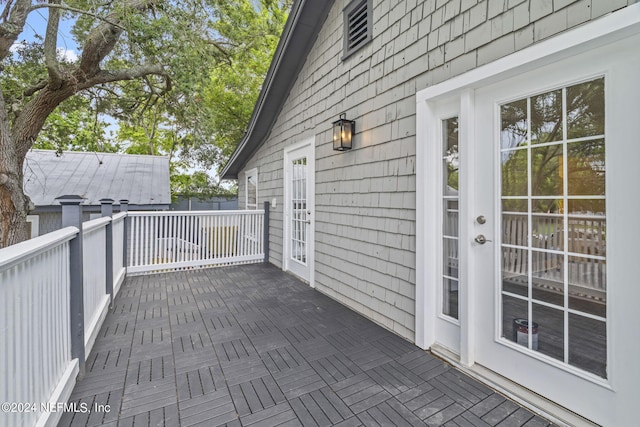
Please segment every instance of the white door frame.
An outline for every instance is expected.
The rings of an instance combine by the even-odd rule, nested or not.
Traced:
[[[432,194],[439,179],[435,179],[433,163],[428,147],[440,135],[434,135],[438,118],[437,103],[444,99],[459,99],[462,120],[469,121],[467,129],[473,129],[473,114],[475,110],[475,91],[493,84],[626,38],[640,33],[640,3],[628,7],[456,77],[418,92],[416,98],[417,105],[416,138],[417,173],[416,242],[417,269],[416,274],[416,343],[427,350],[437,344],[432,315],[435,296],[433,273],[423,261],[434,256],[434,224],[427,222],[433,215]],[[602,400],[597,407],[577,409],[598,422],[619,425],[636,422],[633,408],[637,393],[637,384],[640,380],[640,369],[634,360],[640,352],[640,344],[636,331],[634,338],[628,339],[635,331],[628,324],[634,310],[627,301],[640,301],[639,287],[624,286],[624,291],[612,291],[608,298],[607,323],[609,342],[608,378],[602,388]],[[459,359],[451,358],[453,362],[496,387],[506,390],[511,396],[544,412],[556,419],[573,424],[584,423],[584,419],[575,416],[557,405],[533,395],[518,384],[497,376],[476,363],[475,349],[478,337],[473,325],[475,317],[473,302],[478,300],[470,287],[466,292],[467,302],[461,302],[461,353]],[[634,263],[632,256],[615,248],[633,247],[634,238],[637,247],[638,232],[628,236],[611,228],[608,238],[609,243],[617,237],[619,242],[609,253],[608,270],[609,282],[624,283],[625,273]],[[640,135],[640,122],[633,116],[638,110],[638,97],[634,97],[635,101],[631,99],[616,100],[615,112],[625,118],[626,123]],[[635,199],[626,203],[625,209],[608,210],[608,223],[634,224],[633,215],[627,211],[640,211],[640,203]],[[615,167],[616,171],[624,170],[634,183],[640,181],[637,166]],[[617,164],[632,163],[616,148]],[[466,217],[466,227],[474,227],[472,235],[480,230],[471,218]],[[475,144],[468,142],[472,135],[461,135],[470,151]],[[467,272],[476,270],[470,257]],[[639,87],[632,87],[631,94],[640,92]],[[607,197],[612,196],[607,183]],[[608,139],[613,135],[607,130]],[[637,72],[637,68],[626,73]],[[610,166],[607,153],[608,171]]]
[[[309,283],[311,287],[315,287],[315,259],[314,255],[315,247],[315,143],[315,137],[312,136],[298,143],[289,146],[284,149],[283,176],[284,185],[283,218],[283,270],[291,272]],[[291,228],[290,224],[291,216],[291,207],[289,201],[292,195],[291,182],[291,178],[289,174],[289,163],[296,158],[303,157],[304,155],[307,159],[307,210],[311,212],[307,229],[306,256],[307,261],[306,264],[307,271],[303,274],[292,270],[291,249]]]
[[[426,324],[431,344],[440,346],[454,358],[466,365],[471,346],[468,341],[470,336],[467,317],[470,311],[469,294],[473,290],[468,288],[469,266],[468,246],[464,243],[470,239],[468,221],[471,200],[473,196],[471,174],[474,145],[470,143],[468,128],[473,125],[472,115],[463,100],[468,104],[468,98],[473,96],[472,91],[465,91],[464,96],[427,104],[429,112],[425,123],[429,133],[429,141],[420,147],[421,154],[426,154],[427,166],[417,169],[421,173],[427,172],[428,178],[416,178],[427,187],[424,196],[428,208],[421,219],[421,224],[427,235],[420,243],[424,245],[426,256],[418,259],[424,260],[424,272],[427,283],[440,284],[427,288],[426,304],[421,314],[430,319]],[[443,192],[442,155],[443,121],[454,116],[458,117],[459,128],[458,141],[460,155],[459,180],[460,185],[459,197],[458,296],[458,321],[443,315],[441,307],[442,299],[443,255],[442,250],[443,226],[442,200]],[[464,354],[465,360],[458,359]]]

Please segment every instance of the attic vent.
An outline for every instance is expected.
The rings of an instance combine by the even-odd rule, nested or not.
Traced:
[[[372,40],[372,13],[371,0],[353,0],[344,10],[344,27],[345,31],[344,40],[344,59],[351,55]]]

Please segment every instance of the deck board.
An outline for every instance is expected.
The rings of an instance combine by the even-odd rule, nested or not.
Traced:
[[[270,265],[256,264],[243,266],[128,277],[106,319],[86,364],[86,374],[75,386],[70,402],[85,403],[92,409],[89,413],[64,413],[59,426],[135,426],[139,425],[180,426],[257,426],[280,425],[324,426],[395,425],[482,425],[537,426],[549,423],[415,346],[309,287],[295,278]],[[95,405],[109,405],[110,412],[93,410]]]

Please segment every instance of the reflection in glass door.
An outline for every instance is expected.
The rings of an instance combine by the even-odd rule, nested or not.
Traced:
[[[500,108],[501,122],[501,165],[502,207],[501,284],[502,337],[533,351],[603,378],[607,378],[606,296],[605,135],[604,77],[502,104]]]
[[[459,174],[459,152],[458,129],[458,117],[453,117],[442,121],[443,135],[442,160],[443,182],[443,198],[442,202],[443,210],[443,231],[442,252],[443,256],[442,295],[441,314],[458,320],[459,284]]]

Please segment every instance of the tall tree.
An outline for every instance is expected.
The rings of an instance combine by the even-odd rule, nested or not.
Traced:
[[[27,238],[25,219],[30,206],[30,201],[23,191],[23,174],[22,167],[25,157],[41,130],[48,116],[64,101],[80,91],[102,84],[122,80],[136,79],[145,76],[157,76],[168,85],[170,80],[164,67],[151,57],[132,67],[105,69],[100,65],[115,48],[133,17],[152,16],[158,3],[150,0],[116,1],[95,7],[85,3],[83,13],[104,17],[88,30],[83,46],[81,59],[75,64],[67,64],[59,60],[57,53],[57,42],[60,19],[63,10],[73,10],[71,6],[63,6],[59,0],[52,0],[47,3],[36,3],[26,0],[6,1],[0,19],[0,59],[4,60],[12,54],[11,49],[25,26],[28,14],[42,7],[48,7],[48,20],[43,44],[45,76],[24,89],[22,93],[9,97],[5,95],[4,88],[0,88],[0,248]]]
[[[254,8],[251,0],[218,1],[217,19],[214,28],[226,42],[223,46],[226,61],[222,61],[211,71],[211,80],[205,90],[205,104],[212,108],[209,122],[215,144],[219,151],[218,156],[225,160],[229,157],[244,134],[284,26],[293,0],[278,1],[270,0],[261,0],[259,8]],[[221,161],[218,165],[223,166],[225,162]]]
[[[243,84],[251,88],[251,107],[257,96],[256,81],[261,83],[291,2],[270,0],[251,1],[189,0],[179,2],[156,0],[117,0],[106,2],[91,0],[51,0],[47,1],[7,0],[0,17],[0,248],[27,239],[26,218],[31,202],[22,190],[23,174],[22,166],[27,152],[38,138],[40,143],[54,148],[61,135],[69,136],[85,149],[112,151],[126,143],[132,145],[131,149],[164,154],[179,153],[185,165],[193,159],[209,165],[220,162],[222,150],[213,145],[226,122],[213,125],[215,116],[222,104],[216,105],[215,74],[224,67],[233,66],[250,69]],[[76,61],[59,56],[57,47],[61,19],[73,19],[73,35],[82,53]],[[34,11],[48,11],[46,28],[41,39],[26,43],[17,41],[27,22],[27,16]],[[114,141],[101,140],[107,125],[102,119],[103,115],[112,117],[121,124],[119,134]],[[250,56],[265,47],[264,39],[271,50],[260,57]],[[244,128],[251,110],[244,114]],[[264,30],[250,38],[251,31]],[[226,108],[234,109],[232,100]],[[71,125],[69,131],[61,128]],[[248,17],[249,25],[242,22]]]

